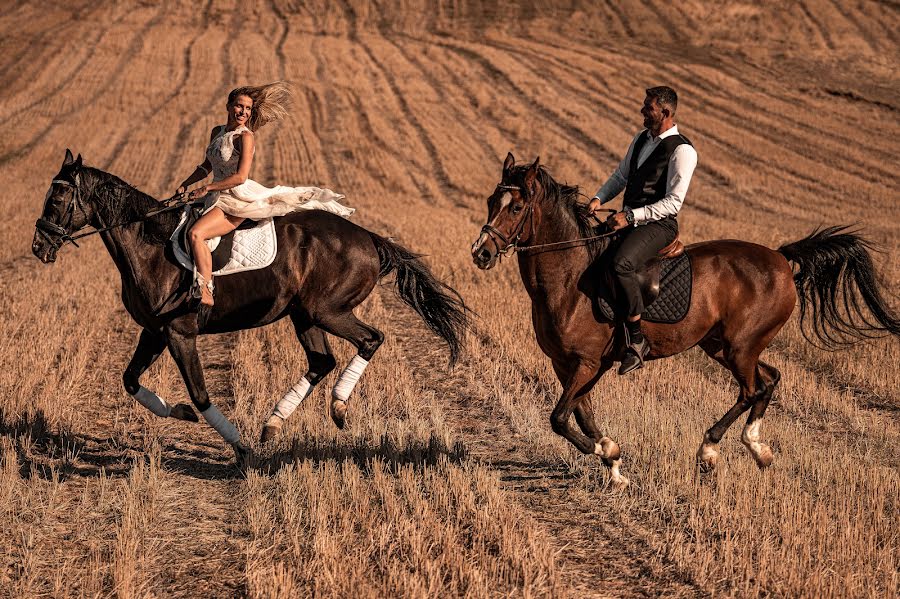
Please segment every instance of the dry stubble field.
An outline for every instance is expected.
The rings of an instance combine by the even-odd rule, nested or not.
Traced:
[[[900,151],[897,4],[804,0],[783,8],[778,4],[685,2],[679,11],[664,2],[570,2],[551,10],[528,2],[254,3],[5,2],[0,11],[0,109],[5,121],[0,138],[0,306],[0,596],[626,596],[888,596],[898,594],[900,407],[897,341],[884,340],[829,354],[807,344],[792,321],[765,355],[784,375],[762,431],[777,453],[775,466],[761,474],[732,431],[722,443],[725,467],[697,485],[692,462],[703,431],[733,403],[737,389],[721,369],[696,349],[627,378],[604,377],[593,394],[602,427],[623,444],[630,489],[613,493],[598,460],[583,457],[551,432],[547,419],[560,387],[533,339],[527,299],[514,264],[477,272],[468,255],[505,153],[542,158],[558,178],[594,191],[628,146],[645,86],[670,83],[682,96],[678,122],[699,150],[700,164],[680,220],[684,240],[738,237],[773,246],[802,237],[819,224],[859,223],[885,251],[877,260],[888,287],[900,284],[896,159]],[[263,466],[242,476],[230,464],[232,454],[209,427],[157,419],[128,397],[119,382],[138,335],[119,300],[119,278],[99,239],[66,249],[54,266],[43,266],[29,254],[33,224],[66,147],[157,197],[166,197],[201,157],[208,128],[222,121],[224,96],[232,86],[283,78],[294,83],[297,102],[290,121],[260,131],[253,177],[263,183],[319,184],[344,192],[360,223],[428,255],[427,261],[479,314],[460,365],[448,372],[445,351],[388,288],[378,289],[359,312],[388,335],[352,400],[348,430],[337,432],[325,413],[328,380],[293,416],[277,444],[256,448]],[[254,441],[271,406],[305,371],[303,354],[286,322],[268,328],[204,339],[200,346],[213,401],[236,422],[245,440]],[[165,356],[143,380],[171,403],[188,399],[174,364]],[[348,344],[336,343],[342,362],[353,355]]]

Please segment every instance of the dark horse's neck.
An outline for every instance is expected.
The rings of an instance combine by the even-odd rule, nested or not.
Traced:
[[[82,172],[81,189],[82,201],[91,207],[93,214],[90,224],[97,228],[120,225],[100,234],[111,256],[122,276],[124,297],[126,291],[136,291],[151,308],[155,308],[157,303],[163,301],[173,283],[177,281],[178,269],[165,259],[165,243],[176,227],[179,219],[177,210],[144,219],[144,215],[161,206],[157,200],[129,185],[117,177],[98,169],[86,167]]]
[[[518,253],[519,267],[523,282],[532,300],[553,303],[570,294],[559,293],[563,290],[582,286],[581,278],[595,258],[605,247],[604,240],[559,245],[546,248],[535,247],[545,244],[552,244],[590,237],[596,235],[585,206],[578,202],[578,187],[557,183],[544,168],[540,167],[538,173],[539,192],[536,201],[533,225],[534,229],[526,244],[535,248]]]

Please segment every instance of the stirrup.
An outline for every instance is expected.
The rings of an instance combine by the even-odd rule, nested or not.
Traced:
[[[649,342],[644,335],[640,343],[632,343],[627,326],[623,326],[624,336],[624,345],[623,350],[624,354],[617,374],[622,375],[643,367],[644,363],[644,359],[649,352],[650,348]]]

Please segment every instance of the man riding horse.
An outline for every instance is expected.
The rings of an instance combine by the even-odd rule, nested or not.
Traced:
[[[688,139],[680,134],[674,120],[677,104],[677,94],[671,87],[660,86],[647,89],[642,109],[644,129],[635,136],[622,161],[591,201],[589,208],[593,213],[624,190],[623,210],[609,216],[606,223],[613,230],[621,230],[619,243],[612,256],[612,266],[622,294],[621,308],[624,312],[624,322],[626,353],[617,372],[621,375],[641,367],[650,347],[641,330],[641,315],[645,308],[637,273],[662,249],[674,241],[678,233],[677,215],[683,203],[697,160],[697,153]]]

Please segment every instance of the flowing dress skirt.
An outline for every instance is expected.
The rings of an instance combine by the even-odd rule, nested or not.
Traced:
[[[346,197],[327,188],[309,187],[291,187],[278,185],[272,188],[268,188],[248,178],[244,183],[225,191],[218,192],[213,207],[218,207],[227,214],[238,217],[259,220],[276,216],[281,216],[297,210],[316,209],[324,210],[346,218],[356,210],[338,203]]]

